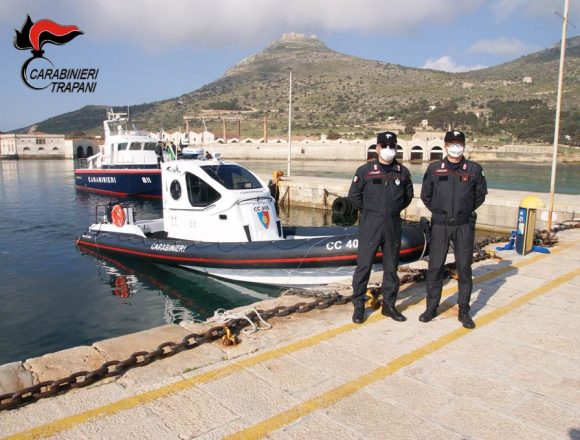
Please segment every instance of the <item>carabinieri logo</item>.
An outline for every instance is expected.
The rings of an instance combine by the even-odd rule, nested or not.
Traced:
[[[261,224],[267,229],[268,229],[270,221],[270,216],[268,211],[260,211],[262,212],[257,212],[257,214]]]
[[[37,90],[45,89],[51,85],[51,92],[95,92],[97,82],[88,80],[96,80],[100,69],[90,68],[55,68],[52,62],[44,56],[43,46],[47,43],[58,45],[64,45],[83,33],[76,25],[61,25],[47,19],[38,20],[35,24],[28,15],[20,31],[15,30],[14,47],[20,50],[31,50],[32,56],[23,65],[21,71],[21,78],[28,87]]]

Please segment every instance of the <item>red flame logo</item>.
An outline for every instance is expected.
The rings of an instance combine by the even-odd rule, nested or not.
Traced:
[[[34,23],[28,15],[26,20],[20,31],[16,30],[16,34],[14,40],[14,45],[17,49],[24,50],[31,49],[34,56],[42,56],[42,46],[47,43],[62,45],[67,43],[76,37],[83,34],[76,25],[61,25],[53,21],[47,19],[43,19]]]
[[[76,37],[83,34],[76,25],[61,25],[53,21],[46,19],[40,20],[35,23],[32,20],[28,14],[27,18],[20,31],[15,30],[14,47],[20,50],[26,50],[30,49],[32,53],[32,57],[27,60],[23,65],[21,71],[21,77],[23,81],[29,88],[40,90],[49,86],[37,87],[29,82],[27,73],[28,65],[35,59],[43,59],[52,64],[48,58],[43,57],[44,52],[43,47],[46,43],[51,43],[57,45],[62,45],[67,43]]]

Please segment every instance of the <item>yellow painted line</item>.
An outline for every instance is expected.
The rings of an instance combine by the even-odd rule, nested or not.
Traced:
[[[164,397],[232,374],[238,371],[315,345],[319,343],[360,327],[360,325],[350,323],[331,329],[313,336],[264,353],[233,362],[229,364],[187,379],[184,379],[172,384],[134,396],[130,397],[96,408],[30,429],[5,438],[4,440],[33,439],[52,436],[92,419],[130,409]],[[491,271],[474,279],[474,283],[486,281],[502,274],[535,263],[551,254],[539,254],[514,264]],[[379,313],[375,313],[367,319],[366,323],[373,323],[385,318]],[[443,289],[443,295],[452,294],[457,291],[457,285]],[[571,246],[569,245],[561,245],[553,250],[552,255]]]
[[[551,250],[551,254],[537,254],[513,264],[502,267],[473,278],[473,284],[485,282],[495,278],[501,275],[517,269],[519,269],[535,263],[550,256],[561,252],[567,249],[572,245],[568,244],[564,245],[560,245],[556,248]],[[454,294],[458,289],[457,282],[452,285],[447,287],[442,290],[442,297]]]
[[[471,332],[472,331],[461,327],[430,343],[397,358],[386,365],[378,368],[355,379],[279,414],[225,438],[230,440],[239,439],[259,439],[313,412],[327,407],[359,391],[366,386],[383,379],[448,345]],[[488,313],[476,320],[478,327],[486,325],[500,318],[530,301],[558,286],[580,275],[580,267],[553,280],[542,286],[531,291],[501,308]]]

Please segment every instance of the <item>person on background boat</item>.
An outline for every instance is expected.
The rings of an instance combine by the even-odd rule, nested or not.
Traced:
[[[447,154],[446,158],[431,163],[424,176],[421,194],[422,202],[432,212],[429,261],[426,280],[427,294],[427,304],[425,312],[418,318],[422,322],[429,322],[436,316],[441,297],[443,278],[445,271],[444,266],[450,242],[452,240],[457,268],[459,291],[458,296],[459,320],[465,328],[472,329],[476,327],[469,313],[472,288],[472,266],[476,216],[475,211],[484,201],[488,190],[483,169],[478,163],[464,159],[465,133],[455,130],[446,133],[444,140]]]
[[[378,134],[376,148],[377,158],[358,168],[353,179],[349,192],[349,198],[353,204],[361,213],[360,218],[357,263],[353,278],[353,295],[352,300],[354,305],[353,322],[361,324],[364,320],[367,287],[375,255],[381,246],[383,255],[382,314],[398,321],[406,321],[405,317],[394,307],[399,289],[399,279],[397,273],[401,240],[402,227],[400,213],[411,203],[413,196],[413,187],[408,169],[396,161],[397,137],[395,133],[386,131]]]
[[[163,161],[163,149],[162,142],[160,141],[158,141],[156,147],[155,145],[155,150],[154,150],[157,157],[158,168],[161,168],[161,164]]]

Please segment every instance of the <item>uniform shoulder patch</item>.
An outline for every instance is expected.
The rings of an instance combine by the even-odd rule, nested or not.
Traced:
[[[481,177],[485,177],[485,174],[483,168],[481,170]]]
[[[359,180],[359,176],[357,175],[355,175],[353,179],[353,183],[357,183]]]

